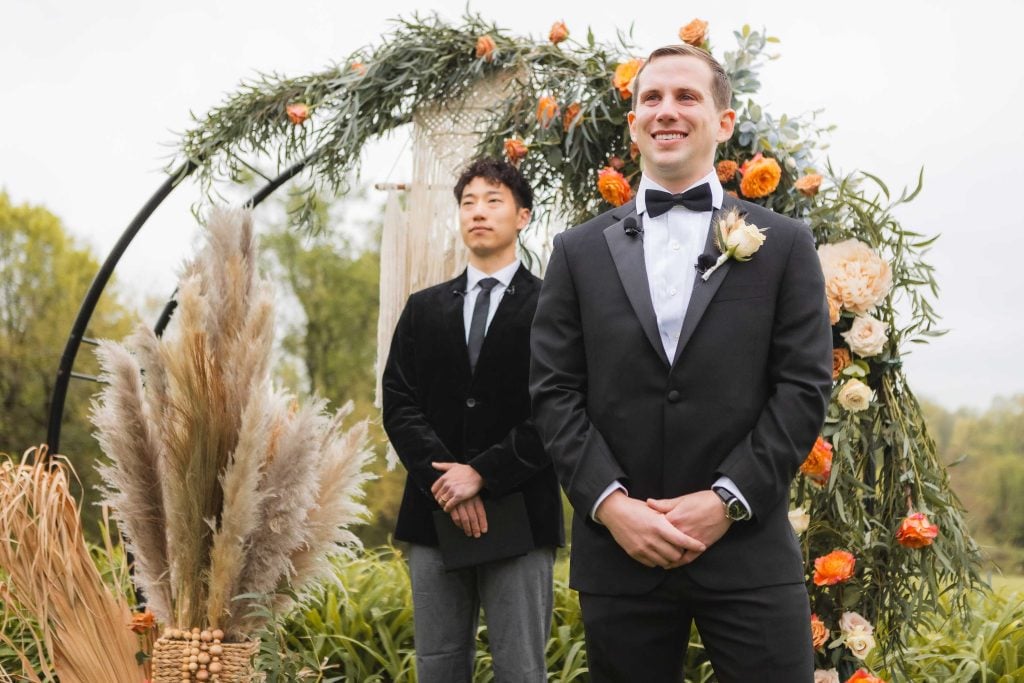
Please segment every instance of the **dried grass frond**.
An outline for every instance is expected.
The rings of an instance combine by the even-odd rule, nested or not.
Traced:
[[[10,595],[22,611],[38,623],[42,633],[43,676],[49,680],[55,675],[64,683],[137,683],[142,680],[142,671],[136,663],[137,640],[127,627],[131,620],[130,610],[123,597],[113,595],[103,584],[85,543],[77,507],[68,487],[68,466],[60,459],[46,460],[46,446],[27,450],[20,464],[6,457],[0,461],[0,564],[9,573]]]

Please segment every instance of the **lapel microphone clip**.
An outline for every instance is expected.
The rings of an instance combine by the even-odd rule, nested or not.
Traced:
[[[714,265],[717,259],[711,254],[703,253],[699,255],[695,268],[702,275],[710,268]]]
[[[629,216],[623,222],[623,229],[626,235],[631,238],[635,238],[643,232],[642,228],[638,227],[637,221],[635,217]]]

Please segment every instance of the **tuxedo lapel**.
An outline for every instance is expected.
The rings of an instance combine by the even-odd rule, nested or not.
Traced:
[[[729,259],[716,269],[705,282],[703,274],[699,272],[695,275],[695,279],[686,314],[681,327],[680,334],[672,364],[674,366],[680,357],[684,348],[694,332],[714,295],[726,277],[732,265],[733,261]],[[714,227],[721,213],[734,207],[737,203],[727,194],[723,199],[722,209],[713,210],[704,248],[702,254],[712,254],[717,259],[720,253],[715,244],[715,232]]]
[[[460,367],[468,374],[470,370],[465,328],[464,311],[464,304],[466,296],[467,273],[465,269],[459,276],[450,282],[450,288],[445,288],[442,292],[441,308],[447,342],[461,361]]]
[[[651,298],[645,263],[642,235],[630,236],[624,232],[623,223],[626,218],[638,219],[634,204],[629,204],[627,213],[614,216],[618,220],[603,231],[613,260],[629,301],[647,338],[668,367],[669,362],[663,346],[658,328],[657,319]]]

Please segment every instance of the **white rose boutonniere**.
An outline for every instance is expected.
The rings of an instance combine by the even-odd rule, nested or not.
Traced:
[[[745,221],[738,209],[734,208],[719,217],[717,223],[714,227],[715,233],[715,243],[721,254],[713,265],[704,271],[702,278],[705,282],[711,275],[716,270],[730,258],[743,262],[751,259],[754,254],[758,251],[766,239],[764,234],[765,230]]]

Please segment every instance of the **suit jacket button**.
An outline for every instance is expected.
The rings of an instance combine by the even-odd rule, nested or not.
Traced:
[[[465,402],[466,407],[469,408],[473,408],[476,406],[477,402],[474,398],[468,398]]]
[[[668,392],[667,398],[670,403],[675,403],[679,401],[681,397],[680,391],[674,389]]]

